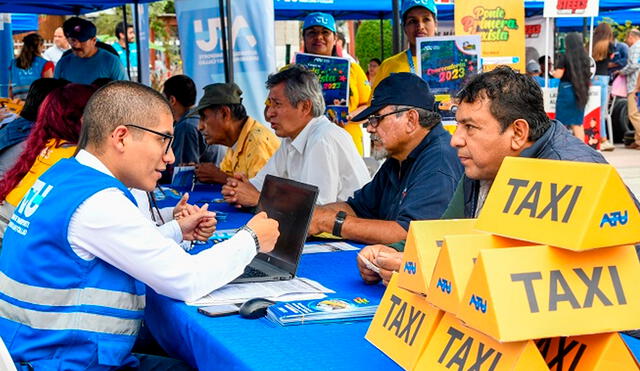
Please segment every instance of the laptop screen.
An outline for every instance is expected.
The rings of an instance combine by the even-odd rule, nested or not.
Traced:
[[[267,175],[262,188],[258,205],[258,211],[265,211],[269,217],[278,221],[280,234],[273,251],[267,254],[259,254],[259,258],[289,272],[295,273],[305,241],[318,194],[318,187],[283,178]]]

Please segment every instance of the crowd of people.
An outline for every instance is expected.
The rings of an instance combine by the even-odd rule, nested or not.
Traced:
[[[131,352],[143,319],[145,286],[176,300],[195,300],[232,281],[257,254],[272,251],[282,227],[263,212],[257,214],[231,238],[196,254],[187,253],[179,243],[194,240],[206,241],[216,229],[215,214],[203,206],[189,204],[187,194],[159,221],[149,215],[150,194],[173,165],[194,165],[198,181],[221,184],[224,201],[239,208],[256,207],[267,174],[316,185],[320,191],[309,234],[326,234],[368,244],[359,254],[381,269],[377,272],[358,259],[358,270],[365,283],[388,283],[393,272],[399,270],[410,221],[416,220],[477,217],[505,156],[606,163],[602,155],[566,128],[580,126],[589,83],[588,59],[580,37],[567,36],[567,54],[557,60],[553,74],[560,79],[558,120],[548,119],[537,80],[504,66],[475,76],[457,93],[456,130],[453,135],[444,129],[429,85],[416,74],[416,38],[435,35],[438,11],[433,0],[404,0],[400,11],[409,48],[383,61],[371,60],[367,73],[351,62],[349,124],[341,128],[325,117],[325,101],[317,75],[294,63],[269,76],[265,84],[268,94],[263,119],[249,116],[243,104],[243,90],[234,83],[213,83],[202,87],[202,97],[196,102],[198,88],[190,77],[180,74],[167,80],[161,92],[127,80],[125,68],[131,29],[121,25],[115,30],[119,39],[115,54],[99,44],[93,23],[73,16],[61,27],[65,38],[45,53],[57,59],[53,75],[42,76],[49,62],[40,62],[41,38],[32,37],[35,48],[16,60],[15,67],[42,69],[42,74],[15,90],[27,89],[23,112],[0,128],[0,302],[0,335],[18,366],[36,369],[190,369],[183,361]],[[314,12],[306,18],[302,28],[305,52],[331,57],[342,47],[332,15]],[[385,161],[373,175],[362,158],[362,124],[371,135],[374,157]],[[608,41],[599,72],[614,65],[615,45],[605,29],[600,37]],[[631,31],[629,56],[640,68],[640,31]],[[634,93],[639,69],[628,63],[614,74],[627,76]],[[547,64],[531,66],[531,72],[552,73]],[[67,41],[71,51],[62,51]]]

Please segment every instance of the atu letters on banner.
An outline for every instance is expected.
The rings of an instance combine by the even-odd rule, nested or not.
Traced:
[[[482,63],[485,70],[494,68],[498,65],[508,65],[515,69],[524,72],[525,68],[525,37],[524,30],[525,26],[524,9],[524,4],[522,0],[502,0],[499,5],[479,5],[477,0],[455,0],[455,35],[480,35],[482,43]]]
[[[253,117],[263,117],[264,104],[267,94],[264,84],[269,74],[275,71],[274,37],[274,9],[272,0],[235,0],[231,2],[232,19],[232,36],[234,67],[234,80],[243,91],[243,103],[249,115]],[[202,88],[208,84],[225,82],[221,23],[218,2],[206,2],[198,0],[176,0],[175,5],[176,9],[184,73],[193,79],[197,87],[198,97],[202,97]]]
[[[349,73],[350,63],[348,59],[315,55],[313,54],[298,53],[295,58],[295,63],[306,67],[317,75],[322,86],[326,109],[325,113],[331,121],[343,126],[348,122],[349,77]]]
[[[439,104],[439,109],[442,116],[442,120],[445,125],[452,122],[455,126],[455,113],[451,110],[452,106],[451,100],[468,80],[482,69],[479,57],[481,52],[480,35],[474,35],[463,36],[425,37],[416,40],[419,49],[418,68],[419,74],[429,85]]]

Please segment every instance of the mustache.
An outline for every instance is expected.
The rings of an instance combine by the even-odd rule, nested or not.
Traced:
[[[381,144],[382,140],[381,137],[377,134],[374,133],[370,134],[370,140],[374,141],[375,142],[380,142]]]

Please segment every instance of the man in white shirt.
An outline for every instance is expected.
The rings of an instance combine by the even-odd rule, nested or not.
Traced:
[[[53,39],[54,45],[46,49],[43,55],[44,58],[56,64],[62,56],[63,53],[70,48],[70,46],[64,34],[62,27],[58,27],[54,32],[54,36]]]
[[[205,239],[211,235],[215,221],[213,212],[193,207],[178,220],[165,223],[161,231],[139,211],[128,188],[152,191],[167,165],[175,161],[171,149],[173,118],[166,99],[151,88],[131,82],[119,81],[107,85],[96,92],[86,106],[83,121],[81,150],[75,158],[61,160],[42,176],[17,207],[7,229],[0,258],[0,334],[15,362],[26,362],[35,369],[58,369],[71,370],[130,367],[143,369],[147,358],[131,356],[131,352],[144,310],[144,283],[159,293],[181,301],[196,299],[226,284],[238,276],[257,253],[272,251],[278,236],[277,222],[260,213],[232,238],[196,255],[189,255],[177,244],[183,239]]]
[[[255,177],[249,180],[246,176],[238,174],[228,180],[222,191],[226,201],[237,206],[256,206],[265,177],[269,174],[314,185],[319,188],[318,204],[345,201],[370,180],[370,175],[349,134],[328,120],[324,115],[325,106],[320,84],[315,74],[300,66],[294,65],[289,68],[270,76],[266,84],[269,92],[266,116],[277,136],[283,138],[280,147],[269,161]]]

